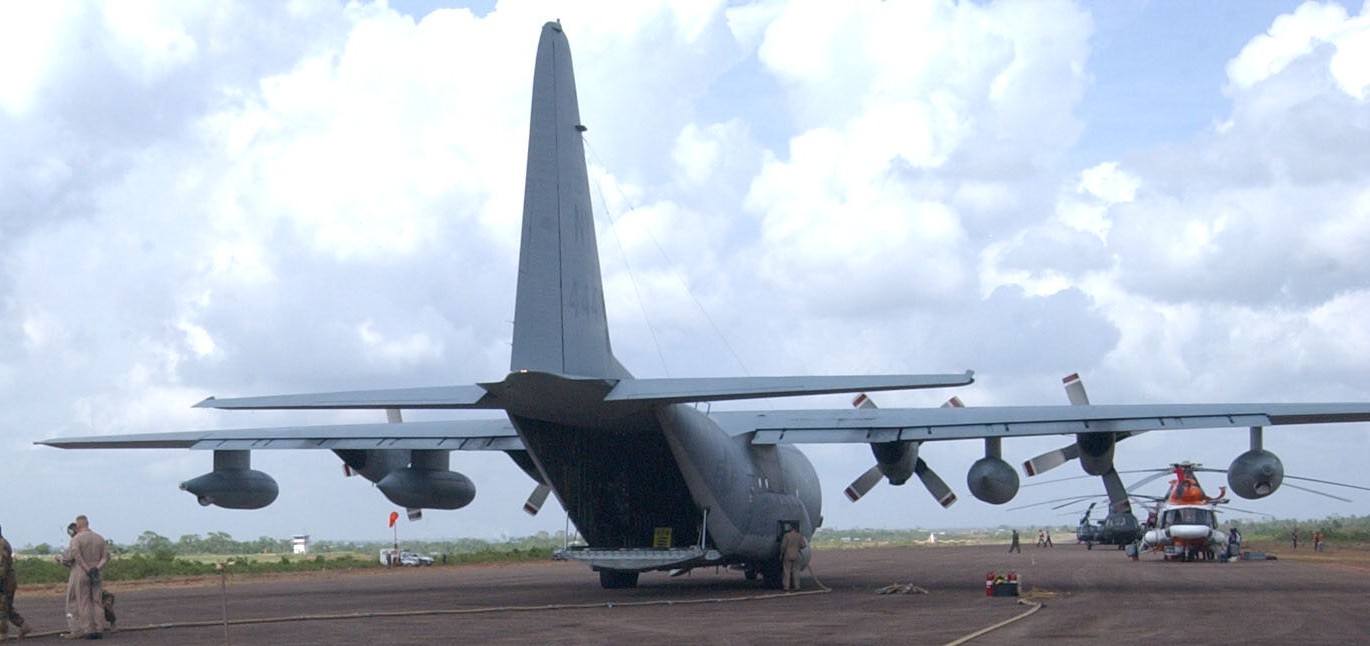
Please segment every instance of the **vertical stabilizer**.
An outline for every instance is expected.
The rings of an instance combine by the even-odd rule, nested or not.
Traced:
[[[591,377],[626,377],[611,353],[584,152],[571,57],[567,40],[558,23],[547,23],[543,28],[537,53],[533,85],[529,144],[511,366],[511,370],[532,370]]]

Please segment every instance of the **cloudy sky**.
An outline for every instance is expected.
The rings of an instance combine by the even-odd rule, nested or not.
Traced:
[[[301,0],[286,3],[62,2],[0,4],[0,474],[4,533],[17,544],[59,541],[71,516],[85,512],[110,539],[130,543],[142,532],[385,540],[390,503],[326,452],[259,452],[253,462],[281,484],[277,503],[258,512],[202,508],[176,484],[212,468],[207,451],[65,451],[32,445],[45,437],[378,420],[375,413],[220,412],[189,408],[204,397],[465,383],[502,378],[508,363],[533,57],[541,24],[560,18],[574,50],[615,352],[638,377],[977,371],[977,384],[954,392],[881,393],[881,405],[936,405],[953,393],[972,405],[1065,404],[1060,377],[1080,371],[1095,402],[1370,401],[1370,12],[1350,2],[721,2],[560,3],[530,0],[447,7],[431,2],[353,3]],[[808,448],[823,478],[828,527],[949,527],[1074,523],[1075,515],[987,506],[967,494],[963,473],[983,451],[978,441],[927,445],[922,454],[962,496],[946,511],[916,486],[881,486],[855,506],[840,491],[872,462],[866,446]],[[535,519],[518,510],[532,483],[501,454],[470,453],[452,459],[479,487],[473,505],[401,525],[401,537],[516,536],[562,529],[566,517],[553,502]],[[1269,429],[1265,438],[1291,474],[1363,483],[1370,428],[1343,425]],[[1186,459],[1221,468],[1246,447],[1246,431],[1150,434],[1122,445],[1119,469],[1144,469]],[[1349,504],[1285,489],[1243,507],[1289,519],[1370,513],[1370,493]],[[1093,480],[1026,489],[1015,504],[1099,488]],[[1065,439],[1009,441],[1004,456],[1016,464]],[[839,396],[753,406],[846,406]]]

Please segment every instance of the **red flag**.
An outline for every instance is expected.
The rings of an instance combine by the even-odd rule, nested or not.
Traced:
[[[393,528],[399,516],[398,512],[392,511],[389,516],[389,527]]]

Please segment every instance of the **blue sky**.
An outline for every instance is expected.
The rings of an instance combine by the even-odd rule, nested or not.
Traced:
[[[258,452],[253,464],[281,482],[281,499],[260,512],[202,509],[175,485],[210,469],[210,455],[194,452],[68,452],[32,445],[44,437],[377,420],[361,414],[227,413],[189,408],[204,397],[468,383],[500,377],[507,368],[532,58],[541,23],[560,17],[575,55],[615,351],[638,377],[977,371],[976,385],[954,392],[970,405],[1065,404],[1060,377],[1081,372],[1094,402],[1370,401],[1369,289],[1370,111],[1366,104],[1370,28],[1364,6],[1333,3],[1030,2],[574,4],[527,0],[448,10],[440,3],[49,3],[0,7],[0,106],[0,427],[0,489],[33,493],[6,502],[4,531],[17,544],[54,541],[77,512],[122,543],[144,532],[386,539],[389,504],[325,452]],[[1075,521],[980,504],[965,492],[963,472],[983,452],[978,442],[926,445],[923,455],[962,496],[949,511],[914,486],[880,488],[854,506],[840,492],[871,460],[866,447],[806,447],[823,478],[827,525],[936,528]],[[564,525],[555,503],[531,520],[518,510],[532,484],[503,456],[460,454],[452,461],[479,489],[472,506],[403,526],[414,537],[523,535]],[[1355,479],[1367,450],[1365,425],[1270,429],[1265,440],[1294,475]],[[1150,468],[1185,459],[1221,468],[1246,447],[1246,431],[1146,435],[1121,447],[1119,468]],[[1287,490],[1242,506],[1288,518],[1366,513],[1366,507]],[[952,393],[882,393],[880,405],[935,406]],[[1004,455],[1015,464],[1065,440],[1009,442]],[[757,406],[846,406],[845,396]]]

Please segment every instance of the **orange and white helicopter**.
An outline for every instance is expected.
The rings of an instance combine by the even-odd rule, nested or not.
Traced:
[[[1203,490],[1195,474],[1200,465],[1183,462],[1172,464],[1173,476],[1166,496],[1158,501],[1156,509],[1148,518],[1142,540],[1142,548],[1162,552],[1166,559],[1190,560],[1211,559],[1226,551],[1228,535],[1218,528],[1216,509],[1217,505],[1227,503],[1226,487],[1221,487],[1217,496],[1209,496]]]

